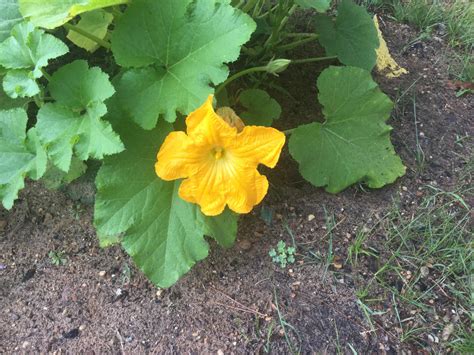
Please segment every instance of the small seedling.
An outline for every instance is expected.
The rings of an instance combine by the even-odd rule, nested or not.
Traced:
[[[67,259],[65,256],[65,252],[63,251],[51,251],[47,254],[50,259],[51,264],[57,266],[65,265],[67,261]]]
[[[269,255],[274,263],[279,265],[281,268],[285,268],[288,264],[293,264],[295,261],[295,251],[296,251],[294,247],[287,247],[285,242],[281,240],[280,240],[277,245],[277,249],[272,249],[270,250]]]

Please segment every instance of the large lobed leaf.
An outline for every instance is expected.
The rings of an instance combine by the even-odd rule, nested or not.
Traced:
[[[24,18],[28,19],[36,26],[51,29],[58,27],[69,21],[74,17],[82,13],[106,7],[127,3],[129,0],[18,0],[20,7],[20,11]]]
[[[42,77],[42,68],[48,65],[49,60],[59,57],[67,53],[68,49],[66,45],[58,39],[51,35],[47,34],[42,30],[37,29],[30,23],[25,22],[17,24],[12,30],[11,35],[4,42],[0,43],[0,65],[8,70],[3,82],[3,87],[6,93],[12,98],[23,97],[30,97],[38,94],[40,90],[36,80]]]
[[[122,107],[141,126],[146,129],[151,129],[155,126],[159,116],[163,115],[167,121],[172,122],[176,119],[176,111],[186,115],[200,105],[213,90],[212,86],[222,82],[228,77],[228,68],[223,64],[234,61],[238,58],[241,45],[248,41],[256,26],[253,20],[247,15],[231,6],[227,0],[135,0],[129,7],[118,23],[112,37],[112,50],[118,64],[125,67],[141,69],[130,69],[122,76],[117,89]]]
[[[375,65],[377,57],[376,50],[379,46],[379,42],[376,28],[371,17],[363,7],[357,5],[351,0],[343,0],[338,7],[337,19],[333,22],[332,17],[325,15],[320,15],[316,16],[316,27],[320,43],[325,47],[327,54],[337,56],[342,63],[351,66],[359,67],[370,71]]]
[[[98,68],[89,68],[87,62],[78,60],[61,68],[53,75],[48,87],[52,97],[57,102],[44,104],[38,112],[38,121],[36,125],[40,139],[47,146],[49,155],[55,165],[66,173],[69,169],[73,153],[81,160],[92,158],[101,159],[106,155],[118,153],[123,150],[123,145],[118,135],[114,132],[110,124],[101,118],[107,113],[107,108],[103,101],[112,96],[115,91],[109,80],[108,76]]]
[[[10,32],[13,27],[18,23],[22,21],[22,17],[19,11],[18,6],[17,0],[1,0],[0,3],[0,43],[10,36]]]
[[[405,168],[395,152],[390,140],[391,127],[385,124],[393,107],[391,100],[380,91],[368,72],[359,68],[349,67],[330,67],[323,72],[318,79],[319,100],[323,107],[323,113],[327,120],[323,123],[313,123],[298,127],[293,133],[289,143],[290,153],[300,165],[300,171],[304,178],[319,187],[325,187],[328,192],[337,193],[360,180],[372,188],[378,188],[392,182],[405,173]]]
[[[24,179],[27,177],[37,180],[45,173],[47,164],[47,156],[37,137],[35,127],[26,132],[28,118],[25,109],[16,108],[11,110],[4,110],[0,111],[0,197],[5,208],[10,209],[19,192],[24,186]]]
[[[204,217],[201,213],[199,207],[180,199],[177,192],[180,182],[166,182],[157,177],[154,170],[157,152],[165,137],[172,129],[171,125],[162,122],[152,131],[145,131],[132,123],[119,130],[126,146],[126,150],[118,155],[106,158],[95,181],[98,189],[95,210],[95,222],[102,245],[109,245],[120,240],[124,248],[132,257],[141,270],[147,275],[152,282],[161,287],[170,287],[198,261],[206,257],[208,253],[208,245],[203,236],[208,233],[224,246],[230,246],[234,242],[237,226],[237,216],[229,212],[215,218]]]

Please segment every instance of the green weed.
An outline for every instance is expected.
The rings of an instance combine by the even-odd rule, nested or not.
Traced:
[[[269,255],[274,263],[278,265],[282,268],[286,268],[287,264],[293,264],[295,261],[295,254],[296,250],[295,247],[287,247],[284,241],[280,240],[277,245],[277,249],[272,249],[269,251]]]
[[[47,254],[50,259],[51,264],[57,266],[65,265],[67,261],[67,259],[65,256],[65,252],[63,251],[51,251]]]

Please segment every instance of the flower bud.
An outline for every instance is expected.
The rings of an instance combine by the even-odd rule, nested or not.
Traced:
[[[277,59],[275,60],[271,60],[267,65],[267,72],[268,72],[275,75],[284,71],[287,69],[291,62],[291,60],[285,59]]]

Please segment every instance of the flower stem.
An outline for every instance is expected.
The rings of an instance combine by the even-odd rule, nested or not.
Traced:
[[[218,95],[227,85],[243,76],[254,73],[259,72],[269,72],[268,64],[267,66],[262,66],[250,68],[238,72],[230,77],[223,83],[217,87],[215,91],[215,95]],[[326,60],[332,60],[338,58],[335,56],[329,56],[327,57],[320,57],[310,58],[295,60],[291,60],[290,64],[302,64],[314,62],[318,62]]]
[[[328,60],[332,60],[337,59],[337,56],[328,56],[326,57],[319,57],[302,59],[296,60],[292,60],[290,64],[303,64],[307,63],[318,62]]]
[[[246,75],[257,72],[266,72],[267,70],[267,66],[261,66],[259,67],[255,67],[246,69],[239,72],[238,72],[227,79],[224,83],[217,87],[216,92],[215,90],[215,95],[219,94],[227,85],[239,78]]]
[[[111,49],[111,44],[105,40],[101,39],[85,30],[77,26],[72,25],[68,23],[67,23],[62,26],[68,30],[76,32],[85,37],[95,42],[101,46],[107,49]]]
[[[291,129],[283,131],[284,134],[287,135],[287,136],[292,134],[296,129],[297,128],[292,128],[294,129]]]

